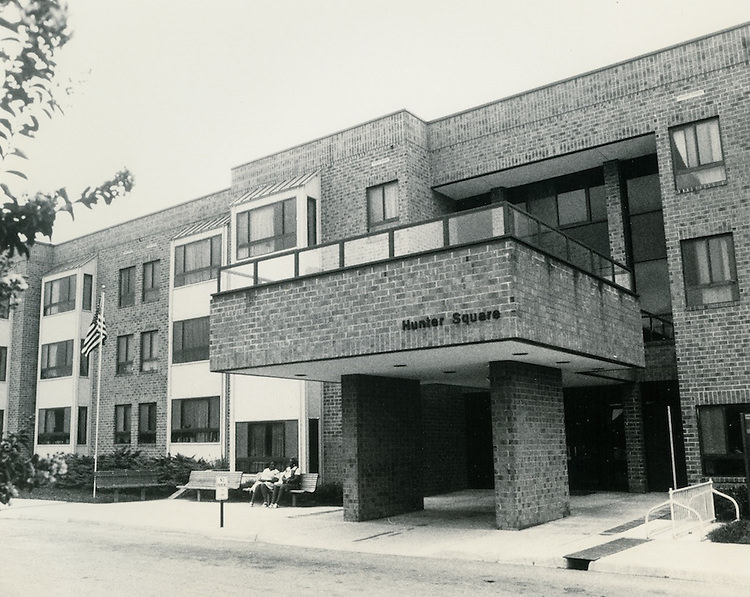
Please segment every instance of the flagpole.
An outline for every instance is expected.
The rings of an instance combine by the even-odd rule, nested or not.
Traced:
[[[96,474],[98,470],[98,445],[99,427],[100,395],[101,385],[102,363],[103,340],[100,340],[98,347],[97,385],[96,390],[95,444],[94,449],[94,469],[93,492],[93,498],[96,498]],[[105,286],[102,284],[102,288],[99,307],[99,315],[102,319],[104,315],[104,308]]]

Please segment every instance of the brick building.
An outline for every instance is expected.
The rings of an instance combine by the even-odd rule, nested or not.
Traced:
[[[344,517],[367,520],[422,508],[423,496],[449,489],[495,487],[497,527],[521,528],[567,515],[571,490],[654,491],[710,477],[726,483],[743,481],[741,414],[750,410],[750,304],[746,287],[750,272],[750,122],[748,118],[750,27],[746,24],[427,123],[404,110],[233,168],[231,188],[78,240],[36,249],[26,266],[31,284],[23,306],[0,324],[7,365],[0,401],[4,430],[13,430],[29,417],[36,419],[37,450],[91,451],[94,421],[102,451],[128,445],[159,454],[167,452],[226,459],[236,469],[253,470],[262,459],[299,456],[304,467],[344,486]],[[100,415],[94,414],[94,363],[82,363],[78,346],[103,283],[109,340],[103,354]]]

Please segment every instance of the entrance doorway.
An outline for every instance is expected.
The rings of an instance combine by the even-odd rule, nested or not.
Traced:
[[[649,491],[666,491],[671,488],[675,488],[672,466],[672,447],[670,443],[670,428],[668,412],[671,416],[671,424],[674,449],[674,464],[678,487],[686,486],[687,481],[681,413],[677,381],[645,383],[641,385],[647,482]]]
[[[465,395],[467,458],[467,489],[494,489],[494,473],[491,402],[489,392],[478,392]]]
[[[569,478],[570,491],[602,490],[615,491],[627,491],[628,487],[625,442],[624,408],[617,392],[611,392],[607,386],[599,388],[579,388],[566,390],[564,396]]]

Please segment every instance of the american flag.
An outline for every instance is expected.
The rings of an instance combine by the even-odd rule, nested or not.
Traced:
[[[106,324],[101,309],[101,305],[99,302],[83,342],[82,349],[82,354],[87,357],[98,346],[103,345],[107,337]]]

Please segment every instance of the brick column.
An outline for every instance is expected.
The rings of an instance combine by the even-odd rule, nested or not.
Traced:
[[[344,462],[343,504],[345,521],[364,521],[424,509],[421,473],[422,464],[421,441],[421,403],[419,381],[360,375],[342,376],[342,427]]]
[[[611,258],[623,264],[628,264],[628,254],[626,227],[627,226],[624,193],[622,186],[618,161],[610,161],[603,164],[603,173],[605,186],[607,213]]]
[[[490,375],[494,455],[496,510],[497,527],[501,529],[520,529],[568,516],[570,510],[562,383],[561,371],[555,369],[515,362],[490,362]]]
[[[623,385],[621,392],[625,419],[625,435],[628,487],[630,492],[637,493],[648,491],[643,420],[642,398],[639,384],[632,383]]]

